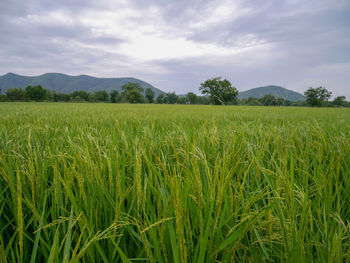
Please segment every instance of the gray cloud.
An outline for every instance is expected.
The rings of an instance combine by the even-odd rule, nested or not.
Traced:
[[[70,0],[54,1],[29,0],[24,2],[16,0],[2,0],[0,4],[0,61],[0,75],[9,72],[32,75],[48,72],[61,72],[71,74],[87,74],[103,77],[118,77],[129,76],[141,78],[166,91],[174,91],[178,93],[197,92],[200,83],[209,77],[222,76],[228,78],[238,89],[243,90],[262,85],[275,84],[302,92],[309,86],[324,85],[336,95],[345,95],[350,99],[350,34],[350,3],[345,0],[334,1],[328,0],[284,0],[261,1],[253,0],[199,0],[185,1],[156,0],[146,1],[136,0],[100,1]]]

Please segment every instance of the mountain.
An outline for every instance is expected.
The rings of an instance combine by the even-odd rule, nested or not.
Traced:
[[[115,90],[121,91],[121,86],[129,82],[134,82],[139,83],[141,87],[145,89],[150,88],[155,92],[155,96],[158,96],[159,94],[164,92],[156,88],[150,84],[141,80],[134,78],[99,78],[93,77],[86,75],[72,76],[58,73],[47,73],[39,76],[35,76],[31,77],[18,75],[13,73],[9,73],[0,77],[0,89],[4,92],[9,88],[13,87],[20,88],[24,88],[29,85],[41,85],[43,88],[59,92],[66,93],[71,93],[75,91],[82,90],[89,92],[104,90],[108,91]]]
[[[282,98],[286,100],[293,101],[304,101],[305,97],[301,94],[300,93],[278,86],[271,85],[267,86],[261,87],[251,89],[246,91],[239,92],[238,97],[240,99],[247,99],[250,97],[260,98],[267,94],[270,94],[275,96],[276,97]]]

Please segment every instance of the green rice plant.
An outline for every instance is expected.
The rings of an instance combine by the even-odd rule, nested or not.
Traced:
[[[350,110],[341,108],[327,109],[307,108],[219,106],[34,103],[0,103],[0,262],[228,262],[350,262]]]

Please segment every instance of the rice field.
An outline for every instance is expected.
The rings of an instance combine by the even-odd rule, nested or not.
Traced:
[[[350,109],[221,106],[96,104],[52,103],[0,103],[0,262],[350,262]]]

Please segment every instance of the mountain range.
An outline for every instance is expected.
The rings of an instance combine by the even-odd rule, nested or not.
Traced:
[[[67,93],[71,93],[75,91],[82,90],[89,92],[93,92],[101,90],[105,90],[109,92],[113,90],[117,90],[121,93],[121,87],[128,82],[138,82],[143,89],[150,88],[154,91],[156,96],[164,92],[158,89],[152,85],[144,81],[134,78],[98,78],[86,75],[72,76],[59,73],[48,73],[38,76],[33,76],[31,77],[18,75],[13,73],[9,73],[0,77],[0,88],[3,92],[12,87],[20,88],[24,88],[29,85],[33,86],[36,85],[40,85],[44,88],[58,92]]]
[[[38,76],[24,76],[10,73],[0,76],[0,89],[4,92],[9,88],[15,87],[18,88],[24,88],[29,85],[42,85],[43,88],[56,91],[56,92],[69,93],[80,90],[91,92],[102,90],[110,91],[115,90],[121,91],[121,86],[129,82],[138,82],[143,89],[150,88],[155,92],[155,97],[164,92],[163,91],[144,81],[134,78],[98,78],[86,75],[72,76],[59,73],[48,73]],[[260,98],[266,94],[270,94],[276,97],[280,97],[286,100],[295,101],[304,101],[305,97],[300,93],[278,86],[270,85],[267,86],[255,88],[245,91],[239,92],[238,97],[240,99],[247,99],[250,97]]]

